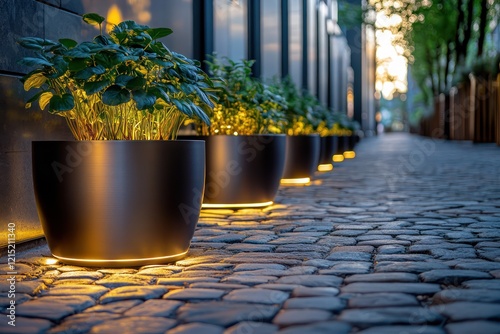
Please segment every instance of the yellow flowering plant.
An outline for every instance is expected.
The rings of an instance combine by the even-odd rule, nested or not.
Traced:
[[[197,132],[201,135],[251,135],[258,134],[283,133],[286,122],[284,111],[287,106],[286,100],[270,90],[268,86],[252,76],[251,68],[254,62],[253,60],[234,61],[227,58],[219,59],[214,56],[207,62],[211,74],[223,80],[215,83],[219,89],[217,96],[218,99],[210,116],[210,125],[194,120]]]
[[[104,18],[94,13],[82,15],[85,22],[92,25],[99,26],[100,34],[91,40],[79,43],[71,39],[64,38],[54,41],[33,37],[22,38],[18,41],[21,46],[34,51],[35,56],[22,58],[20,64],[35,68],[22,78],[25,90],[38,89],[38,93],[28,100],[27,107],[38,100],[40,108],[65,118],[76,140],[162,140],[175,139],[179,128],[186,118],[195,118],[206,123],[210,122],[207,114],[211,112],[215,99],[213,82],[201,69],[198,62],[168,49],[159,39],[173,32],[168,28],[153,28],[130,21],[119,23],[109,32],[109,36],[103,34],[102,25]]]

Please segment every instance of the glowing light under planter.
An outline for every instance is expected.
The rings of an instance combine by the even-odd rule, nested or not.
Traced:
[[[356,155],[354,151],[347,151],[343,153],[344,157],[347,159],[351,159],[355,158]]]
[[[309,177],[304,177],[306,178],[295,178],[285,179],[281,179],[281,184],[307,184],[311,181]]]
[[[208,209],[209,208],[221,209],[228,208],[254,208],[265,207],[273,204],[273,201],[266,201],[268,202],[254,203],[250,203],[230,204],[218,204],[204,203],[202,204],[202,208]]]
[[[57,259],[49,258],[47,259],[46,259],[42,262],[46,265],[53,265],[58,263],[59,261]]]
[[[334,155],[332,159],[334,163],[335,162],[340,162],[344,161],[344,155],[340,154],[336,155]]]
[[[318,171],[323,172],[329,171],[333,170],[333,165],[331,164],[320,164],[318,167]]]
[[[53,254],[52,255],[56,258],[62,261],[68,261],[84,263],[95,263],[93,264],[101,263],[105,264],[106,263],[119,263],[121,264],[142,262],[147,261],[168,260],[173,258],[177,258],[187,254],[188,250],[187,251],[173,255],[157,257],[134,258],[132,259],[86,259],[72,258],[64,257]]]

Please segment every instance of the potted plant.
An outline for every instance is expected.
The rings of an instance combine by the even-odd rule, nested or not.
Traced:
[[[287,122],[287,126],[286,130],[287,136],[285,167],[283,174],[282,184],[307,184],[311,179],[318,166],[320,147],[320,139],[316,131],[318,125],[318,121],[314,115],[315,109],[319,102],[316,98],[306,91],[300,93],[291,79],[288,77],[280,82],[275,83],[274,89],[282,95],[288,103],[288,108],[285,110]]]
[[[336,153],[338,145],[338,137],[334,135],[335,124],[334,115],[331,111],[324,107],[319,104],[317,108],[317,116],[320,121],[316,130],[320,137],[320,154],[318,167],[318,171],[325,172],[333,170],[333,165],[332,163],[334,154]]]
[[[338,149],[334,157],[334,162],[340,162],[344,160],[344,158],[351,159],[355,157],[354,147],[360,138],[355,134],[359,129],[359,123],[351,119],[344,113],[336,113],[334,116],[336,121],[332,130],[333,134],[338,137]]]
[[[125,21],[115,26],[106,37],[102,32],[103,17],[93,13],[82,16],[85,22],[98,26],[101,32],[93,40],[80,43],[70,39],[54,41],[31,37],[19,39],[20,45],[36,52],[35,56],[24,58],[20,63],[35,68],[21,79],[26,90],[36,88],[40,91],[28,101],[28,105],[38,100],[41,109],[47,109],[50,113],[64,117],[77,141],[33,142],[33,179],[37,209],[47,241],[53,255],[66,263],[101,266],[141,265],[176,260],[187,253],[199,215],[204,187],[205,170],[204,141],[174,141],[179,127],[186,118],[196,118],[209,123],[206,113],[213,107],[213,83],[199,67],[198,63],[170,50],[159,39],[173,32],[167,28],[153,28],[130,21]]]
[[[254,61],[248,60],[235,61],[225,58],[220,60],[214,56],[207,62],[210,73],[222,79],[217,102],[211,115],[211,123],[209,124],[197,120],[195,126],[199,138],[206,141],[207,159],[207,180],[203,208],[230,208],[263,207],[271,204],[279,187],[284,165],[286,137],[282,133],[285,122],[283,111],[287,103],[283,98],[271,92],[266,85],[251,76],[251,67]]]

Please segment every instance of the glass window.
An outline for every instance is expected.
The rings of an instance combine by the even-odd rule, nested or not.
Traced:
[[[289,73],[292,79],[298,88],[302,86],[302,13],[302,0],[289,0]]]
[[[316,0],[308,0],[307,10],[307,14],[308,46],[308,90],[313,94],[317,94],[316,85],[316,77],[317,55],[316,23],[317,19]]]
[[[169,27],[175,32],[161,40],[172,50],[183,54],[188,57],[193,57],[193,23],[192,0],[167,1],[161,0],[102,0],[98,1],[88,0],[82,0],[83,13],[95,12],[106,18],[108,22],[115,24],[125,20],[133,20],[141,24],[148,25],[152,27]],[[74,8],[78,2],[70,2],[66,0],[61,3],[62,8],[69,6],[72,11],[80,11]]]
[[[281,11],[280,0],[261,0],[261,57],[262,61],[261,68],[263,78],[270,78],[281,75]]]
[[[214,51],[221,57],[227,57],[234,60],[247,59],[247,0],[232,1],[224,0],[214,0]]]

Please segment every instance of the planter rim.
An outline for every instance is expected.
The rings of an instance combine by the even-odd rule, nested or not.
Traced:
[[[308,134],[292,135],[286,135],[289,137],[309,137],[307,136],[316,137],[320,137],[320,135],[316,133],[314,134]]]
[[[54,143],[58,142],[61,143],[65,143],[83,142],[90,143],[94,142],[103,143],[124,143],[128,142],[133,143],[161,143],[184,142],[199,142],[202,140],[192,139],[186,139],[164,140],[80,140],[74,139],[72,140],[32,140],[32,142],[45,142],[50,143],[48,142]]]
[[[189,138],[196,137],[246,137],[265,136],[274,136],[281,137],[288,136],[285,134],[263,134],[243,135],[228,135],[224,134],[208,135],[202,135],[195,134],[191,135],[179,135],[178,137],[184,138],[187,137],[191,137]]]

